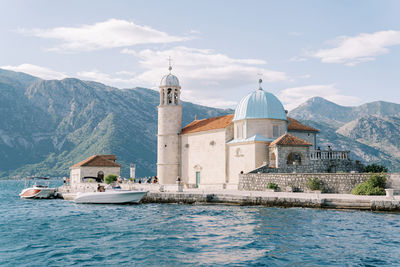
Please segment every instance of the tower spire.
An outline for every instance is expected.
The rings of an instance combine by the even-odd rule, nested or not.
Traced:
[[[261,84],[262,82],[262,75],[263,74],[259,73],[258,72],[259,80],[258,79],[259,86],[258,90],[262,90]]]
[[[172,66],[171,61],[172,63],[172,60],[170,56],[169,56],[168,60],[169,64],[169,68],[167,69],[169,69],[169,73],[171,74]]]

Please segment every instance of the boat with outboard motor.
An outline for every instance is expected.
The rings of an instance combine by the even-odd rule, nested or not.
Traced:
[[[43,199],[54,198],[56,194],[57,189],[49,187],[49,182],[50,178],[46,177],[28,177],[26,178],[25,179],[25,183],[24,188],[19,195],[21,198],[28,199]]]
[[[78,192],[74,200],[75,203],[88,204],[120,204],[135,203],[139,203],[142,198],[147,194],[147,191],[127,190],[123,190],[118,186],[114,186],[110,185],[106,188],[99,183],[103,182],[101,178],[95,177],[84,177],[83,180],[90,179],[95,180],[98,184],[97,189],[93,192]]]

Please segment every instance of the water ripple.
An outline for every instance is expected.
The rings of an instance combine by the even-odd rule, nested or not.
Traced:
[[[370,212],[323,210],[293,208],[289,209],[257,207],[190,205],[145,204],[141,205],[78,205],[68,201],[56,200],[29,201],[19,199],[18,194],[24,184],[18,181],[0,181],[0,215],[0,257],[2,266],[128,266],[132,265],[159,266],[176,266],[180,265],[199,266],[366,266],[397,265],[400,261],[400,215],[391,213],[374,213]]]

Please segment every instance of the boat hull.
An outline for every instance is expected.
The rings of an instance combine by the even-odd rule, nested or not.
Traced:
[[[115,190],[117,191],[95,192],[85,193],[81,193],[76,196],[74,200],[75,203],[90,204],[120,204],[133,203],[137,203],[146,195],[147,191],[133,191]]]
[[[21,198],[28,199],[46,199],[54,197],[54,196],[56,189],[54,188],[37,188],[33,187],[35,188],[29,188],[25,189],[19,194]]]

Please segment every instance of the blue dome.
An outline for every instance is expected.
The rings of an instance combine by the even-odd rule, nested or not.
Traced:
[[[283,106],[279,99],[271,93],[264,91],[261,88],[253,92],[242,98],[235,110],[233,121],[245,119],[271,119],[288,120]]]
[[[175,75],[169,74],[163,77],[160,83],[160,86],[164,87],[173,86],[179,86],[179,82],[178,78]]]

